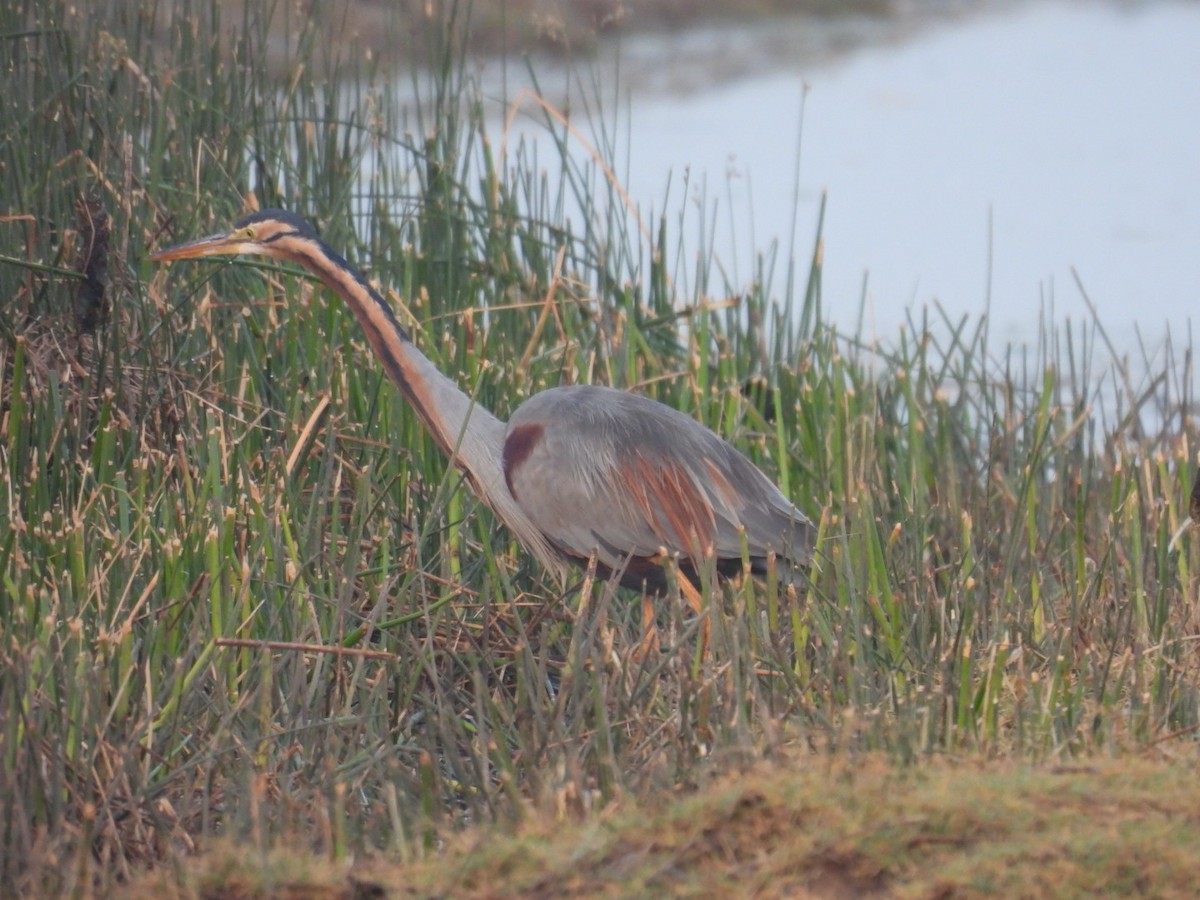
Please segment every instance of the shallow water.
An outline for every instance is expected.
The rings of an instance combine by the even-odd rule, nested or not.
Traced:
[[[865,295],[869,330],[890,337],[907,313],[936,301],[953,316],[990,312],[997,337],[1034,339],[1042,313],[1085,319],[1089,313],[1071,271],[1075,270],[1107,328],[1131,338],[1134,323],[1153,339],[1169,328],[1177,338],[1200,303],[1200,3],[1114,4],[1033,3],[889,34],[851,33],[843,53],[789,53],[786,27],[760,32],[700,31],[686,38],[689,54],[673,54],[669,37],[644,38],[621,49],[627,79],[641,85],[607,89],[627,107],[618,114],[619,174],[642,211],[674,215],[684,202],[682,182],[719,204],[713,246],[736,284],[750,280],[754,253],[778,238],[804,261],[811,255],[821,194],[826,191],[824,305],[827,315],[852,329]],[[680,59],[713,60],[700,82],[687,80]],[[656,43],[668,65],[646,68]],[[794,240],[791,236],[797,171],[799,199]],[[748,47],[755,66],[735,64]]]

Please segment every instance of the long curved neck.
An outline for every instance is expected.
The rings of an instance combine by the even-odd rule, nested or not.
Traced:
[[[343,258],[322,242],[321,254],[310,254],[299,248],[289,248],[285,256],[313,273],[342,298],[362,327],[369,342],[387,372],[449,460],[466,473],[475,492],[547,567],[562,574],[564,569],[561,557],[552,549],[538,528],[529,520],[510,493],[503,474],[502,461],[506,424],[480,405],[439,369],[417,348],[388,305],[363,276],[347,264]]]
[[[444,453],[469,472],[488,459],[500,459],[505,426],[495,416],[478,405],[416,348],[406,330],[400,325],[391,308],[368,282],[329,246],[322,243],[322,253],[310,255],[300,248],[288,248],[287,256],[316,275],[343,299],[362,327],[370,344],[390,377],[397,385]],[[461,441],[467,432],[477,433],[484,446],[477,440],[468,447]],[[472,458],[479,453],[484,453],[482,461]]]

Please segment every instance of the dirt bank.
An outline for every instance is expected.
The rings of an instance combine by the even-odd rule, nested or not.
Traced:
[[[896,0],[630,0],[475,0],[461,3],[420,0],[355,0],[346,4],[315,5],[304,16],[280,3],[272,17],[273,45],[282,49],[285,34],[298,32],[316,18],[322,41],[333,49],[343,51],[343,64],[353,58],[389,69],[429,57],[439,25],[453,21],[453,33],[461,37],[471,52],[483,55],[522,53],[568,56],[589,54],[606,38],[621,34],[676,31],[703,24],[727,22],[743,24],[780,16],[803,17],[824,20],[852,17],[885,18],[908,14],[915,7],[948,4]],[[243,22],[244,0],[228,0],[227,22]]]

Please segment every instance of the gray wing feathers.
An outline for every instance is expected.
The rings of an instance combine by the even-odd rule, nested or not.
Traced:
[[[534,396],[514,413],[508,431],[526,426],[541,427],[541,438],[514,471],[509,473],[518,503],[544,534],[566,551],[583,557],[597,551],[600,561],[610,566],[620,565],[626,555],[654,556],[664,547],[668,552],[695,556],[694,550],[730,559],[742,556],[742,526],[751,558],[775,554],[796,567],[811,563],[814,528],[765,475],[726,442],[679,411],[638,395],[597,387],[577,386],[553,389]]]

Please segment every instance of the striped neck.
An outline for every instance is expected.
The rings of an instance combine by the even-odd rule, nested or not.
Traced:
[[[386,371],[449,460],[467,475],[474,491],[545,565],[562,576],[566,571],[561,557],[522,511],[506,485],[502,467],[503,447],[507,425],[473,400],[417,348],[382,296],[336,252],[317,238],[318,253],[314,253],[312,243],[276,243],[276,252],[309,270],[345,301]]]

